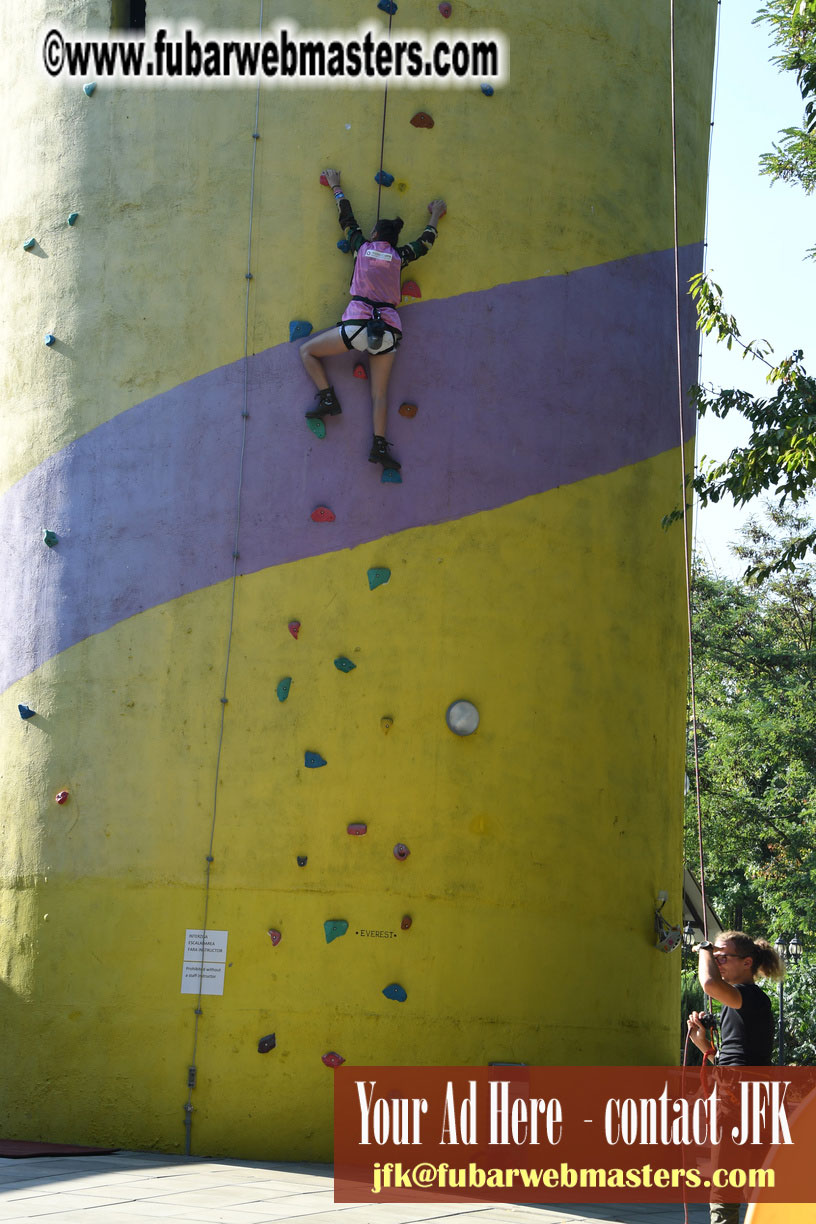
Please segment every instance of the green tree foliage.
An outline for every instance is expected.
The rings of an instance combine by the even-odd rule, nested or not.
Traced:
[[[761,158],[761,173],[769,175],[773,180],[797,183],[809,194],[816,186],[816,0],[769,0],[759,10],[754,23],[767,23],[771,28],[772,44],[781,51],[773,60],[781,70],[795,73],[804,104],[804,118],[801,126],[786,128],[780,134],[780,141],[773,145],[772,151]],[[809,254],[816,256],[816,247]]]
[[[816,566],[801,566],[752,586],[717,576],[697,561],[693,594],[693,618],[701,796],[708,896],[725,924],[767,936],[800,932],[812,949],[816,930]],[[801,516],[768,503],[769,527],[752,520],[736,550],[752,567],[771,570],[791,539],[811,533],[815,526]],[[692,791],[687,802],[686,859],[696,864],[696,810]],[[695,766],[690,756],[688,767],[691,777]]]
[[[692,278],[690,293],[696,305],[699,329],[732,347],[735,341],[746,354],[768,365],[769,395],[763,398],[737,389],[692,388],[691,397],[700,416],[710,412],[721,418],[736,410],[751,424],[749,443],[734,449],[724,462],[703,461],[692,483],[703,507],[729,494],[738,506],[773,491],[782,503],[799,504],[816,485],[816,381],[806,372],[800,348],[776,364],[768,360],[771,350],[765,341],[743,342],[735,317],[725,311],[720,285],[703,275]],[[816,185],[816,0],[765,0],[754,21],[770,26],[772,44],[779,52],[773,59],[782,71],[794,72],[804,103],[803,126],[785,129],[772,151],[761,158],[760,171],[775,180],[797,184],[810,194]],[[776,553],[771,568],[764,564],[750,566],[746,577],[759,581],[773,572],[792,571],[800,560],[816,551],[816,528],[789,540],[787,546]],[[666,524],[681,516],[676,510],[664,520]],[[808,253],[816,259],[816,246]]]

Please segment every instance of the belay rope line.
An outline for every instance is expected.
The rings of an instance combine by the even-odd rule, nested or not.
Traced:
[[[386,76],[384,91],[380,158],[378,180],[377,209],[376,219],[379,223],[380,216],[384,154],[384,148],[386,129],[386,121],[388,90],[388,79]],[[389,11],[388,36],[390,44],[393,15],[393,11]]]
[[[681,294],[680,287],[676,111],[675,0],[670,0],[670,63],[673,220],[673,237],[677,390],[682,486],[681,490],[689,664],[689,679],[691,726],[694,762],[695,794],[702,917],[704,937],[707,938],[707,913],[700,786],[694,653],[692,620],[691,567],[689,544],[687,490],[687,475],[683,413],[684,403],[680,309]]]
[[[205,889],[199,984],[195,1014],[192,1056],[188,1076],[188,1096],[185,1105],[185,1155],[191,1155],[192,1111],[192,1096],[196,1081],[196,1059],[200,1020],[209,900],[221,759],[225,725],[225,713],[235,615],[241,518],[241,502],[246,448],[249,392],[248,365],[249,349],[248,342],[250,294],[252,279],[252,232],[260,105],[261,83],[259,78],[257,87],[252,142],[245,303],[243,373],[243,398],[241,440],[232,556],[233,562],[228,623],[218,739],[214,775],[211,828],[206,863]],[[259,25],[259,37],[263,32],[263,0],[260,0]]]

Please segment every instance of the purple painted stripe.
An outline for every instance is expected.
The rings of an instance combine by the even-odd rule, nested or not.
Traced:
[[[648,458],[678,445],[672,252],[659,252],[574,272],[411,306],[404,311],[404,343],[392,375],[389,435],[403,464],[403,485],[381,485],[379,468],[365,462],[371,438],[367,383],[351,378],[351,357],[334,358],[327,364],[344,407],[343,416],[328,419],[326,441],[314,439],[302,418],[312,394],[294,345],[284,344],[251,358],[240,550],[241,573],[349,547],[409,528],[462,517]],[[245,373],[240,360],[136,406],[73,442],[23,478],[3,499],[0,562],[5,578],[0,685],[3,689],[61,650],[147,608],[230,577],[232,561]],[[695,378],[697,345],[690,311],[684,306],[685,386]],[[315,524],[309,514],[321,502],[335,510],[336,523]],[[700,248],[683,251],[684,279],[699,266]],[[405,399],[420,406],[415,419],[401,418],[395,408]],[[43,526],[56,531],[61,542],[49,550],[40,541]]]

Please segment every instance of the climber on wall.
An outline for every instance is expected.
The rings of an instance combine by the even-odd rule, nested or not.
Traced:
[[[402,338],[401,323],[396,309],[401,299],[400,273],[403,267],[427,253],[436,239],[438,219],[446,212],[445,202],[438,198],[429,205],[430,221],[418,239],[410,244],[396,246],[403,223],[400,218],[378,220],[370,238],[366,239],[354,217],[350,202],[342,193],[339,171],[328,169],[323,173],[338,205],[339,219],[355,261],[350,287],[351,299],[338,326],[307,340],[299,350],[305,369],[317,388],[317,406],[304,414],[311,420],[340,414],[341,407],[335,392],[329,384],[320,358],[341,354],[347,350],[368,351],[372,358],[370,370],[373,428],[374,437],[368,461],[398,471],[401,465],[388,451],[389,444],[384,437],[387,417],[387,388],[396,352]]]

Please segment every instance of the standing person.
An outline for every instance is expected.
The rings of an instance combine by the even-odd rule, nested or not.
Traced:
[[[378,220],[369,239],[365,238],[353,214],[350,202],[340,188],[340,172],[328,169],[323,173],[337,201],[340,224],[355,260],[350,289],[351,299],[338,326],[307,340],[299,351],[306,371],[317,388],[317,406],[304,414],[311,419],[340,414],[341,406],[334,390],[329,384],[320,358],[339,354],[349,350],[368,351],[372,357],[370,372],[372,407],[373,439],[368,461],[381,464],[385,469],[399,470],[401,465],[388,451],[389,444],[385,438],[388,384],[396,352],[402,338],[401,321],[396,309],[401,299],[400,275],[403,267],[427,253],[436,240],[438,219],[447,211],[443,199],[435,199],[429,204],[430,221],[416,241],[397,247],[403,223],[401,218]]]
[[[716,1064],[723,1066],[772,1066],[774,1027],[770,998],[754,981],[757,975],[779,980],[784,976],[784,965],[768,941],[761,938],[753,939],[743,932],[733,930],[722,933],[714,946],[708,940],[699,945],[698,977],[705,994],[724,1005],[720,1017],[721,1044]],[[694,1011],[687,1020],[690,1039],[705,1054],[713,1054],[715,1049],[699,1012]],[[739,1205],[712,1202],[710,1206],[711,1224],[739,1224]]]

